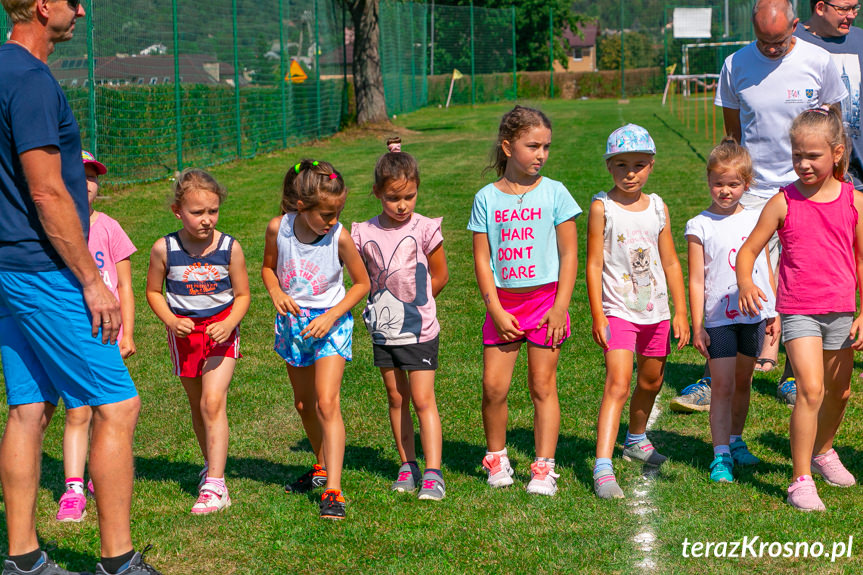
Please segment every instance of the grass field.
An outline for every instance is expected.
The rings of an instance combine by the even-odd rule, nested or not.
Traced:
[[[740,541],[757,536],[767,542],[822,541],[830,553],[832,543],[860,535],[861,488],[841,489],[817,483],[829,512],[803,515],[783,502],[792,471],[787,434],[789,410],[773,399],[778,372],[756,376],[746,440],[763,464],[742,473],[734,485],[712,485],[707,476],[712,453],[706,414],[679,416],[666,409],[669,399],[699,376],[704,363],[692,347],[671,355],[659,404],[663,410],[651,433],[656,448],[671,458],[657,477],[647,482],[648,502],[633,506],[632,490],[645,483],[640,468],[615,456],[616,471],[628,500],[600,501],[592,493],[593,432],[604,381],[603,355],[592,341],[583,272],[586,216],[579,218],[579,277],[571,306],[573,336],[563,351],[558,373],[563,423],[557,455],[560,491],[555,498],[528,496],[524,490],[533,453],[532,407],[527,393],[524,358],[520,358],[510,397],[509,451],[516,465],[516,487],[501,491],[488,489],[480,463],[485,447],[480,411],[481,351],[479,332],[484,312],[475,284],[467,223],[473,195],[491,176],[480,176],[505,105],[427,109],[396,119],[406,150],[417,157],[423,174],[416,211],[428,216],[442,216],[451,280],[437,301],[442,329],[437,391],[444,432],[443,466],[448,496],[442,503],[424,502],[388,490],[399,463],[390,433],[384,388],[372,363],[370,339],[359,321],[355,331],[354,360],[347,368],[341,394],[348,440],[343,484],[349,504],[346,522],[320,521],[313,496],[285,496],[281,485],[314,462],[293,405],[285,369],[272,349],[272,307],[259,276],[267,220],[278,213],[281,180],[287,167],[305,156],[334,162],[351,189],[342,222],[363,221],[378,213],[381,205],[369,194],[374,159],[383,151],[385,132],[351,131],[322,142],[213,169],[230,191],[217,227],[237,237],[246,251],[253,301],[243,325],[243,351],[229,395],[231,434],[227,478],[234,504],[227,512],[208,517],[190,516],[201,462],[183,389],[171,374],[164,329],[144,302],[144,284],[149,248],[157,238],[179,227],[168,208],[168,182],[115,190],[96,206],[120,221],[140,250],[132,259],[137,300],[136,355],[127,362],[144,402],[135,444],[136,476],[132,532],[137,548],[153,543],[148,560],[167,574],[257,574],[347,571],[365,573],[563,572],[620,573],[647,571],[662,573],[850,573],[863,571],[863,554],[853,547],[850,558],[785,558],[703,559],[682,557],[683,541]],[[585,211],[593,194],[610,186],[602,155],[608,133],[625,122],[647,126],[657,143],[656,167],[647,188],[666,199],[681,262],[686,268],[684,224],[709,203],[703,165],[710,146],[662,109],[656,97],[621,105],[613,100],[536,102],[554,121],[553,147],[544,175],[564,182]],[[53,519],[62,487],[62,410],[47,432],[37,522],[42,541],[56,541],[55,559],[71,569],[92,569],[99,550],[95,512],[81,524],[58,524]],[[863,437],[857,435],[863,402],[853,394],[836,445],[849,470],[863,478]],[[647,564],[642,546],[632,540],[647,524],[656,539]],[[5,521],[0,521],[0,554],[6,554]]]

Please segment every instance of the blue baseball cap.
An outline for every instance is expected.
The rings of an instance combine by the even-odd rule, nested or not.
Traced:
[[[656,154],[656,147],[652,138],[646,129],[640,126],[630,123],[614,131],[608,138],[606,152],[603,156],[606,160],[614,156],[625,153],[644,153],[654,155]]]

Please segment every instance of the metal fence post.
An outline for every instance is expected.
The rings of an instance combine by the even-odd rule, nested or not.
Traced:
[[[410,108],[412,112],[417,107],[416,86],[416,68],[415,57],[414,28],[414,3],[409,3],[408,5],[410,9],[410,43],[411,65],[411,75],[410,79],[411,93],[411,104]]]
[[[242,123],[240,109],[240,82],[238,48],[238,19],[237,0],[232,0],[233,49],[234,80],[235,108],[236,149],[237,159],[242,158]]]
[[[626,100],[625,83],[625,63],[624,40],[624,4],[623,0],[620,0],[620,44],[621,50],[620,54],[621,58],[620,68],[621,72],[621,99]]]
[[[349,116],[349,101],[347,71],[347,58],[346,35],[346,10],[347,12],[346,2],[339,2],[342,8],[342,35],[343,73],[342,113],[343,115],[343,120]]]
[[[394,3],[395,12],[396,32],[396,49],[395,53],[398,55],[394,57],[397,74],[396,80],[398,84],[398,104],[394,107],[394,111],[401,111],[405,109],[403,88],[404,88],[402,69],[404,52],[402,44],[402,35],[401,31],[403,26],[402,18],[401,3]]]
[[[287,148],[287,120],[286,85],[286,77],[288,74],[286,71],[284,30],[283,9],[283,0],[278,0],[278,7],[279,43],[280,48],[279,52],[280,58],[280,78],[279,82],[280,90],[280,98],[282,121],[282,146]]]
[[[174,57],[174,84],[175,106],[176,146],[176,153],[177,171],[183,171],[183,157],[182,146],[183,146],[181,105],[182,104],[180,78],[179,57],[179,38],[178,25],[177,0],[172,0],[173,45]]]
[[[473,107],[476,102],[476,93],[475,70],[475,61],[474,38],[474,7],[473,0],[470,1],[470,42],[471,64],[471,103]]]
[[[513,88],[514,100],[517,100],[518,96],[517,77],[517,67],[516,44],[516,10],[515,5],[511,5],[512,38],[513,68]]]
[[[553,20],[553,8],[549,6],[549,61],[550,83],[550,89],[549,98],[554,98],[554,73],[553,64],[554,60],[553,49],[554,43]]]
[[[96,95],[95,76],[95,62],[93,30],[93,3],[91,3],[86,17],[87,29],[86,38],[87,42],[88,64],[88,82],[89,128],[90,132],[89,145],[90,151],[98,157],[98,146],[96,112],[96,104],[95,99]]]
[[[316,91],[316,139],[320,139],[321,135],[321,120],[322,110],[321,106],[320,61],[319,17],[318,8],[318,0],[314,0],[315,39],[315,69]]]

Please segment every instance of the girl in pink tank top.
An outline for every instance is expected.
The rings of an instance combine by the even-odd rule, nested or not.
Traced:
[[[857,481],[844,467],[833,449],[833,439],[843,417],[849,395],[854,350],[863,349],[861,317],[854,318],[857,279],[863,271],[863,262],[855,257],[855,250],[863,248],[863,227],[858,216],[863,207],[863,195],[855,194],[851,184],[843,182],[849,159],[840,109],[833,107],[808,110],[796,118],[791,128],[792,162],[799,179],[774,196],[765,206],[758,223],[738,254],[736,270],[740,296],[740,309],[746,313],[757,313],[766,297],[752,282],[753,263],[774,232],[778,232],[782,247],[778,271],[777,309],[780,313],[787,355],[796,375],[797,399],[791,416],[790,438],[794,478],[788,490],[788,503],[801,510],[825,510],[812,477],[813,472],[832,485],[843,487],[854,485]]]

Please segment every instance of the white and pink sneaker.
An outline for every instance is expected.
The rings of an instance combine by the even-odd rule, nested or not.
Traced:
[[[535,461],[530,465],[531,473],[531,479],[526,488],[527,493],[550,496],[554,496],[557,491],[556,479],[560,476],[554,472],[554,468],[548,461]]]
[[[483,459],[482,464],[488,473],[487,483],[492,487],[504,487],[511,486],[513,482],[512,476],[514,475],[514,471],[510,465],[507,455],[487,453]]]
[[[227,489],[210,483],[205,483],[200,489],[198,498],[191,510],[191,514],[202,515],[218,512],[227,508],[231,505],[231,500]]]

